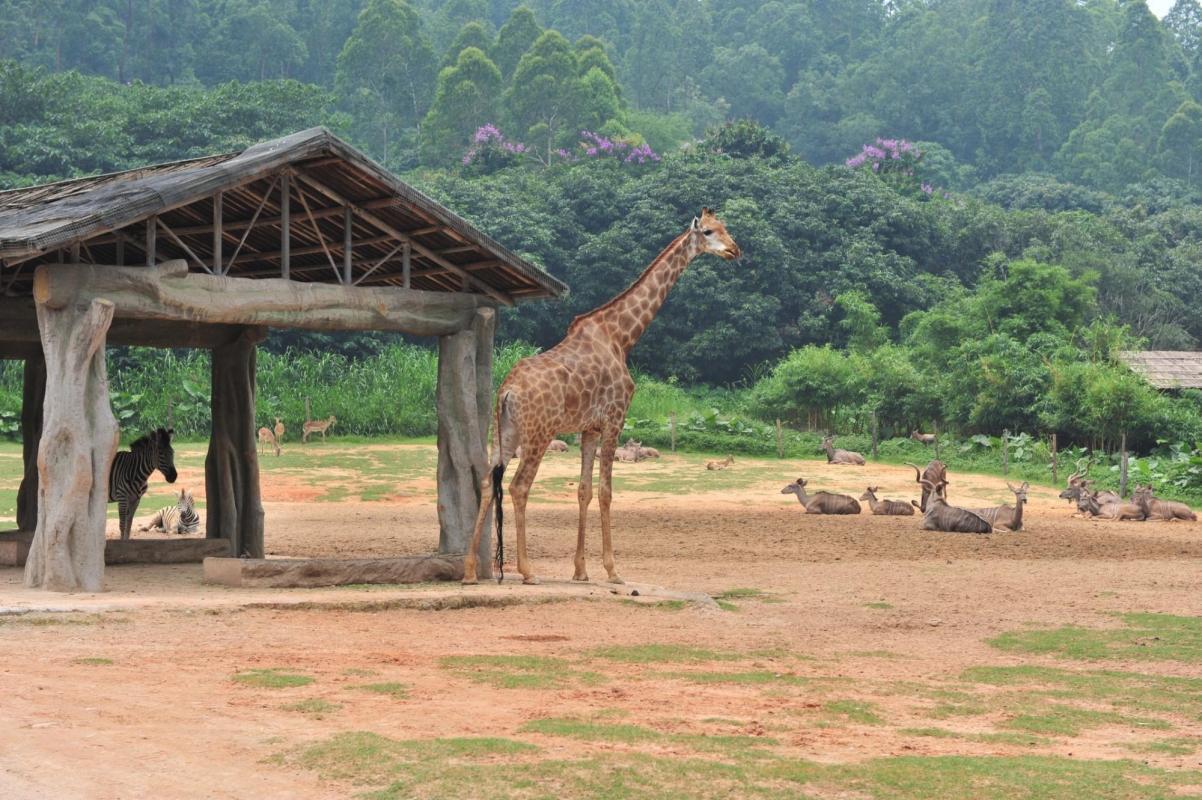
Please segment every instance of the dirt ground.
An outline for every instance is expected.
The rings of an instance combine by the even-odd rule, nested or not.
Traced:
[[[1200,717],[1184,710],[1160,715],[1172,734],[1150,734],[1136,723],[1105,720],[1071,734],[1051,732],[1034,745],[990,736],[1012,723],[1017,712],[1001,706],[932,723],[935,692],[965,692],[965,669],[1021,665],[1134,671],[1159,676],[1198,677],[1202,667],[1187,659],[1110,659],[1099,665],[1001,649],[989,641],[1008,632],[1073,626],[1112,630],[1124,612],[1202,617],[1200,524],[1095,522],[1076,518],[1052,488],[1033,487],[1024,532],[981,536],[920,531],[920,517],[810,516],[780,487],[802,473],[811,487],[858,494],[871,482],[892,499],[915,497],[912,469],[740,460],[725,474],[707,474],[692,457],[620,465],[614,513],[617,568],[628,581],[709,594],[723,603],[651,602],[604,590],[595,501],[589,539],[589,572],[601,588],[589,597],[557,595],[554,581],[571,577],[578,464],[572,455],[547,458],[530,513],[530,554],[547,587],[353,587],[310,591],[233,589],[202,585],[200,565],[110,567],[107,592],[94,596],[45,595],[21,589],[19,570],[0,567],[0,625],[0,798],[346,798],[374,787],[308,767],[289,755],[341,733],[361,730],[402,741],[465,737],[517,737],[562,760],[624,751],[626,743],[541,733],[537,721],[615,719],[667,736],[725,734],[771,737],[773,754],[825,764],[851,764],[880,757],[1031,754],[1078,759],[1133,759],[1171,771],[1202,768],[1202,748],[1134,749],[1150,735],[1202,741]],[[384,556],[430,552],[438,539],[431,485],[411,482],[382,501],[314,502],[313,485],[291,474],[274,474],[267,461],[264,489],[269,553],[290,556]],[[479,665],[494,656],[536,657],[531,663],[566,665],[567,673],[539,685],[492,683]],[[388,601],[424,592],[546,601],[439,611],[388,606]],[[1010,495],[1000,478],[953,474],[950,500],[968,506],[998,503]],[[255,669],[278,669],[315,679],[303,687],[267,688],[239,683],[233,676]],[[653,643],[685,657],[615,660],[603,648],[641,647]],[[397,696],[356,690],[366,683],[401,684]],[[948,727],[955,735],[915,734],[934,725]],[[184,469],[182,480],[203,487],[195,470]],[[672,756],[674,744],[654,745],[656,756]],[[709,651],[686,663],[690,647]]]

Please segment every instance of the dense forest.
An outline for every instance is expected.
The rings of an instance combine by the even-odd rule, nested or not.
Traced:
[[[752,386],[746,406],[759,416],[863,431],[872,412],[893,431],[937,421],[965,431],[1060,430],[1082,441],[1111,441],[1122,428],[1144,445],[1202,437],[1197,401],[1159,398],[1114,360],[1125,347],[1195,348],[1202,332],[1192,301],[1202,293],[1202,4],[1178,0],[1162,21],[1140,0],[545,0],[32,0],[0,0],[0,171],[1,188],[231,149],[313,125],[324,124],[572,286],[568,301],[525,305],[504,318],[503,338],[546,346],[558,340],[568,319],[618,291],[705,204],[716,206],[746,254],[737,265],[702,258],[687,273],[633,357],[643,373],[693,384]],[[364,354],[362,339],[342,351]]]

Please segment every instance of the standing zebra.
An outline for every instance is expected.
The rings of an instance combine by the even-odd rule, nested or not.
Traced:
[[[174,483],[178,477],[174,462],[174,454],[171,444],[172,429],[158,428],[153,432],[134,441],[129,451],[118,452],[114,458],[109,477],[109,502],[118,502],[121,540],[129,539],[134,515],[141,499],[148,487],[147,478],[157,468],[169,483]]]
[[[176,504],[160,509],[150,521],[140,527],[140,531],[159,530],[168,533],[188,534],[198,532],[200,525],[200,519],[195,510],[195,505],[192,493],[186,488],[181,490]]]

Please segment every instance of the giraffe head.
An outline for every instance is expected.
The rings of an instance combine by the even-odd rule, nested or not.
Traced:
[[[702,251],[717,255],[726,260],[733,260],[741,257],[741,250],[727,231],[724,223],[714,215],[710,209],[707,207],[702,209],[700,217],[694,217],[691,227],[692,235],[701,237],[703,244]]]

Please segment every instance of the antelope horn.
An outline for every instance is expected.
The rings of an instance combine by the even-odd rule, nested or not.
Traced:
[[[915,469],[916,473],[916,482],[923,482],[922,473],[919,467],[909,462],[903,462],[908,466],[910,466]]]

